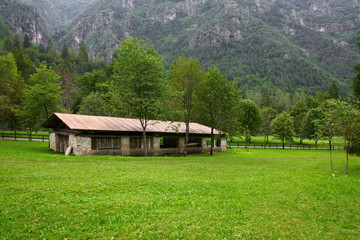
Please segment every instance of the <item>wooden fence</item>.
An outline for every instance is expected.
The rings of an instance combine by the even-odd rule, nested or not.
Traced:
[[[254,143],[236,142],[228,142],[228,147],[248,148],[269,148],[282,149],[283,147],[282,143]],[[329,149],[329,147],[320,146],[316,147],[314,145],[306,144],[285,144],[284,148],[287,149],[304,149],[315,150],[313,149],[320,150]],[[344,149],[344,147],[342,146],[332,146],[332,149]]]
[[[34,141],[32,140],[41,141],[48,141],[49,139],[49,135],[44,135],[32,134],[14,133],[1,133],[1,139],[6,139],[19,140],[23,140]]]

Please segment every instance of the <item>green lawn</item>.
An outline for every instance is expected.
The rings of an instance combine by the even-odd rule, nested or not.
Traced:
[[[249,153],[242,149],[232,149],[225,153],[218,153],[213,157],[203,154],[186,157],[127,157],[93,156],[86,157],[66,156],[48,151],[48,143],[12,141],[0,140],[0,239],[186,239],[360,239],[360,158],[350,157],[349,178],[344,179],[345,155],[343,151],[335,151],[334,156],[336,174],[335,179],[331,177],[328,151],[265,149],[250,149]]]

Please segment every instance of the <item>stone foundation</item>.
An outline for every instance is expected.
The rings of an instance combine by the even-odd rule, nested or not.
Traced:
[[[120,149],[114,149],[92,150],[92,142],[91,137],[70,134],[69,137],[69,146],[73,147],[72,153],[77,156],[84,155],[122,155],[120,156],[136,155],[140,156],[143,155],[143,149],[130,149],[130,137],[126,136],[120,137]],[[169,155],[180,155],[184,153],[185,147],[185,137],[178,137],[178,148],[160,148],[160,137],[152,137],[152,144],[153,148],[148,149],[148,156]],[[188,147],[187,150],[188,153],[201,153],[210,152],[210,147],[207,146],[206,138],[204,136],[201,140],[199,147]],[[56,147],[59,140],[58,134],[52,132],[49,137],[50,145],[50,150],[58,151]],[[226,152],[227,143],[226,138],[221,138],[220,142],[220,146],[214,148],[214,152]]]
[[[49,148],[54,151],[56,151],[56,137],[55,133],[51,133],[50,135],[49,133]]]

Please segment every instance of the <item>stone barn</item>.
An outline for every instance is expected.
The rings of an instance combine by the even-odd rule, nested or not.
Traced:
[[[58,113],[55,113],[41,126],[52,130],[49,137],[50,143],[49,145],[51,150],[65,153],[68,147],[72,147],[72,153],[76,155],[120,155],[124,156],[133,155],[143,155],[143,149],[144,145],[142,135],[142,128],[139,119],[108,117]],[[146,131],[147,139],[148,155],[164,155],[183,154],[185,147],[185,123],[150,120]],[[210,146],[207,141],[211,136],[211,128],[197,123],[190,123],[189,140],[187,146],[187,153],[197,153],[210,152]],[[226,138],[220,134],[217,130],[213,130],[216,137],[214,151],[226,151]]]

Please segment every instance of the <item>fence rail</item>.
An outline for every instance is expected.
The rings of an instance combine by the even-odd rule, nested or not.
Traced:
[[[5,139],[22,140],[26,140],[31,141],[35,140],[38,141],[48,141],[49,139],[49,135],[44,135],[32,134],[14,133],[1,133],[1,139]]]
[[[254,143],[236,142],[228,142],[228,147],[248,148],[277,148],[282,149],[283,147],[282,143]],[[287,149],[304,149],[315,150],[313,149],[320,150],[329,149],[329,147],[319,146],[315,147],[314,145],[308,144],[285,144],[284,148]],[[330,148],[335,149],[344,149],[344,146],[333,146]]]

